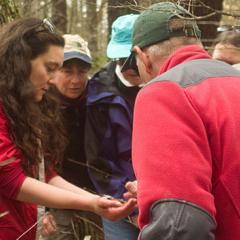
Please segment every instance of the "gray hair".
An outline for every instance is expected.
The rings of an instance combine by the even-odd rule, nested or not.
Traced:
[[[196,37],[189,37],[185,36],[173,37],[167,40],[157,43],[145,48],[146,51],[153,59],[154,60],[160,57],[166,57],[168,56],[178,48],[182,46],[184,46],[194,44],[201,44],[200,40],[198,39],[196,34]],[[181,19],[172,19],[170,23],[169,24],[169,28],[170,30],[174,30],[182,28],[187,25],[192,24],[192,21],[188,21]]]

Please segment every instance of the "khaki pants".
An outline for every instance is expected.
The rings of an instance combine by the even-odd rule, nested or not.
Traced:
[[[39,239],[42,240],[103,240],[104,238],[102,229],[101,218],[98,216],[92,213],[80,211],[68,210],[57,209],[49,210],[54,217],[57,224],[57,228],[58,230],[56,234],[50,237]]]

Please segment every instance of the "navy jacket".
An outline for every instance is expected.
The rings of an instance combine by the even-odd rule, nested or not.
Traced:
[[[92,77],[89,83],[87,102],[87,115],[85,132],[86,136],[85,141],[87,161],[88,163],[90,176],[98,192],[102,194],[107,194],[117,198],[122,198],[122,194],[126,191],[124,186],[127,181],[135,180],[135,178],[132,166],[131,151],[132,125],[133,108],[136,95],[139,89],[138,87],[127,87],[122,84],[115,74],[116,62],[110,62]]]

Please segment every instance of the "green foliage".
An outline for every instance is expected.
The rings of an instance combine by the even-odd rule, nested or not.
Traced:
[[[19,12],[14,1],[15,0],[0,0],[0,24],[6,23],[11,21],[16,18],[19,17]]]
[[[93,63],[91,71],[91,73],[95,73],[97,71],[104,65],[107,63],[107,59],[106,55],[102,55],[98,53],[99,54],[92,54],[93,59]]]

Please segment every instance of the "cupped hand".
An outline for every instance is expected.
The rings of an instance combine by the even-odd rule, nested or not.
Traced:
[[[123,203],[116,199],[109,199],[106,197],[99,197],[95,199],[95,213],[99,215],[112,221],[114,221],[127,217],[133,210],[136,206],[136,199],[132,198],[128,199],[129,200]]]

